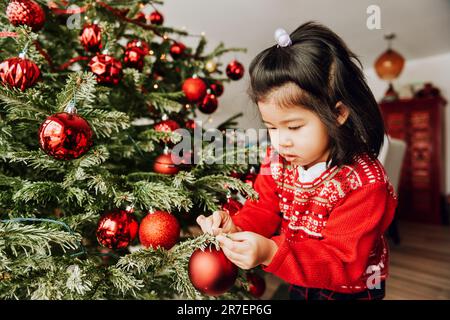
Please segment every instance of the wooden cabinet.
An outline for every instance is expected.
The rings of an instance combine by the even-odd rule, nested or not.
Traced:
[[[398,218],[417,222],[437,224],[448,224],[448,218],[445,209],[445,120],[444,109],[446,102],[441,96],[431,98],[419,98],[389,102],[384,102],[380,104],[387,131],[390,136],[406,141],[407,149],[402,169],[401,177],[398,191],[399,195],[399,206],[397,212]]]

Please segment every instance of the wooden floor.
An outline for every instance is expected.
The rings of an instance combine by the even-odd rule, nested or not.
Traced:
[[[390,276],[387,281],[386,296],[386,300],[403,300],[418,299],[422,300],[439,299],[450,299],[450,226],[438,226],[421,224],[399,221],[399,230],[401,241],[399,245],[390,244]],[[287,299],[287,285],[278,278],[270,274],[266,274],[266,291],[261,299]]]

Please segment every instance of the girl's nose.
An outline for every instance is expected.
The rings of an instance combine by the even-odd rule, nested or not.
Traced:
[[[293,146],[293,142],[292,141],[289,137],[285,137],[281,139],[280,140],[280,146],[286,148],[291,147]]]

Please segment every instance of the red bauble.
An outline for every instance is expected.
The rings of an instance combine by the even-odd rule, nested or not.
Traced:
[[[135,21],[140,22],[145,24],[147,21],[146,17],[144,12],[141,11],[137,13],[134,19]]]
[[[61,112],[48,117],[41,125],[39,129],[39,144],[43,151],[58,160],[69,160],[78,158],[85,154],[89,150],[93,143],[93,132],[88,122],[79,115],[65,112]]]
[[[103,214],[99,220],[96,233],[98,242],[103,246],[112,249],[118,249],[127,247],[136,237],[139,228],[137,220],[133,213],[129,211],[118,209],[111,212]]]
[[[204,81],[199,78],[189,78],[185,80],[183,84],[182,89],[188,101],[193,102],[197,102],[202,101],[206,94],[207,87]]]
[[[236,60],[232,60],[228,65],[226,69],[226,73],[228,77],[232,80],[238,80],[242,78],[244,74],[244,67],[241,63]]]
[[[129,42],[128,43],[126,47],[128,49],[135,48],[140,54],[144,56],[149,54],[149,46],[145,41],[137,39],[136,39]]]
[[[218,250],[209,247],[203,251],[199,249],[193,252],[189,262],[188,269],[189,277],[194,287],[203,294],[214,296],[221,295],[230,289],[235,283],[238,273],[238,269],[224,254],[222,250]]]
[[[198,107],[198,109],[202,112],[206,114],[210,114],[217,110],[218,105],[218,101],[215,95],[213,94],[207,94],[204,98],[202,102]]]
[[[234,216],[243,206],[240,202],[232,198],[228,198],[227,202],[226,203],[222,205],[222,210],[226,211],[231,215],[229,216]]]
[[[88,24],[83,27],[79,37],[80,42],[84,47],[86,51],[93,52],[98,52],[102,48],[101,39],[101,28],[96,24]]]
[[[89,61],[89,66],[91,70],[97,77],[97,82],[102,84],[111,85],[117,85],[121,79],[123,74],[122,71],[122,66],[121,62],[117,60],[113,57],[105,54],[99,54],[92,58],[90,62]]]
[[[180,169],[179,168],[174,162],[172,158],[171,154],[161,154],[156,158],[153,166],[153,170],[158,173],[172,175],[178,173]]]
[[[179,125],[176,121],[169,119],[168,120],[164,120],[154,125],[154,129],[159,132],[173,132],[181,127]],[[170,138],[165,138],[167,139],[163,139],[163,140],[165,143],[169,143],[170,142]]]
[[[185,124],[185,126],[187,129],[194,130],[196,127],[196,122],[192,119],[188,119]]]
[[[140,71],[142,71],[144,63],[144,56],[140,53],[143,51],[136,48],[131,48],[126,50],[124,54],[124,62],[125,66],[130,68],[134,68]]]
[[[215,97],[220,97],[223,93],[224,92],[224,88],[221,82],[217,81],[210,85],[211,92],[217,96]]]
[[[175,121],[170,119],[169,120],[165,120],[161,121],[154,125],[154,129],[159,132],[172,132],[180,128],[179,124]]]
[[[32,0],[11,0],[6,10],[6,14],[11,24],[15,26],[24,25],[31,27],[34,32],[39,31],[43,26],[45,22],[45,14],[41,6],[36,2]]]
[[[170,55],[171,55],[173,59],[177,59],[183,56],[183,55],[185,51],[186,47],[183,43],[180,42],[176,42],[172,44],[170,48]]]
[[[155,249],[159,246],[168,250],[174,246],[178,242],[180,235],[180,226],[178,220],[170,213],[162,211],[154,211],[156,212],[150,213],[143,218],[140,224],[139,231],[139,238],[142,245],[146,247],[151,247]]]
[[[25,58],[14,57],[6,60],[0,63],[0,78],[3,84],[8,85],[12,87],[17,88],[23,91],[28,88],[34,85],[39,79],[41,74],[40,70],[36,64],[30,60]]]
[[[163,16],[160,12],[156,11],[154,11],[149,15],[149,19],[152,25],[153,24],[158,25],[162,25],[164,21],[164,17]]]
[[[237,179],[241,179],[242,176],[243,175],[235,171],[231,171],[230,174],[230,176]]]
[[[264,278],[255,273],[247,273],[246,277],[250,285],[249,290],[252,295],[257,298],[260,298],[264,293],[266,288],[266,284]]]
[[[247,174],[243,179],[244,182],[252,187],[254,187],[254,183],[257,177],[257,175],[258,174],[254,173],[251,172]]]

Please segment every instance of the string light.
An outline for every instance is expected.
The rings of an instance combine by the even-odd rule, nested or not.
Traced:
[[[154,84],[153,88],[156,89],[158,89],[159,85],[158,87],[158,84]]]

